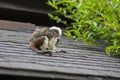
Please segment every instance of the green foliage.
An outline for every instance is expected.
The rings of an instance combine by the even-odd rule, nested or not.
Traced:
[[[66,31],[65,35],[66,35],[71,38],[75,38],[79,40],[83,40],[84,42],[89,44],[90,45],[98,43],[98,40],[101,40],[105,42],[105,43],[109,43],[110,45],[106,47],[106,52],[110,55],[120,55],[120,0],[50,0],[48,1],[48,5],[49,5],[55,9],[55,13],[53,14],[49,14],[50,18],[57,21],[58,22],[60,22],[64,24],[68,24],[72,27]],[[71,23],[64,19],[68,19],[72,21]],[[63,19],[62,17],[61,19],[61,15],[65,18]]]

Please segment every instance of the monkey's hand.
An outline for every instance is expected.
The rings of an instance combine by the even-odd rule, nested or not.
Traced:
[[[62,53],[67,53],[67,51],[62,50],[58,51]]]

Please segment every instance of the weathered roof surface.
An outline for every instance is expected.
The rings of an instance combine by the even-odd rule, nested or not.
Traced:
[[[20,30],[18,31],[23,30],[27,30],[25,31],[30,30],[28,31],[35,29],[36,25],[35,27],[35,24],[27,23],[17,22],[13,21],[15,22],[12,21],[2,20],[0,20],[0,29],[4,29],[13,30]]]
[[[67,51],[67,53],[56,53],[52,55],[54,56],[48,56],[38,55],[31,50],[28,45],[30,37],[33,31],[27,32],[19,30],[11,30],[13,31],[7,30],[0,30],[0,74],[11,75],[30,76],[36,77],[40,77],[55,78],[67,79],[80,80],[78,79],[84,80],[105,80],[102,78],[108,78],[108,80],[114,78],[114,80],[119,80],[120,78],[120,60],[119,58],[109,57],[104,51],[102,47],[104,47],[102,45],[97,47],[89,47],[85,44],[82,42],[69,39],[63,36],[58,46],[60,48],[59,49]]]

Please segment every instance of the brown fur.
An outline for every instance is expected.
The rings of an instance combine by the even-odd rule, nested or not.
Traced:
[[[44,40],[45,42],[47,36],[48,39],[48,43],[49,41],[52,42],[49,40],[52,40],[52,38],[56,38],[60,36],[58,31],[54,29],[49,30],[49,28],[43,28],[41,29],[37,28],[32,35],[31,40],[30,38],[30,43],[29,44],[31,49],[35,51],[36,50],[42,50],[41,47],[43,47],[45,43]],[[45,50],[47,51],[51,52],[49,50]],[[49,52],[45,52],[47,53]],[[55,43],[55,45],[56,45],[56,44]],[[49,49],[49,48],[48,47],[48,49]]]

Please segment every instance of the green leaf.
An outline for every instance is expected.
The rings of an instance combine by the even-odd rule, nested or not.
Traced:
[[[93,22],[93,25],[96,26],[97,26],[97,22]]]
[[[48,0],[48,2],[47,4],[53,8],[54,8],[54,12],[47,15],[49,16],[51,20],[55,20],[57,23],[61,23],[64,24],[69,27],[70,25],[70,28],[66,30],[65,35],[70,38],[73,38],[84,41],[86,43],[89,45],[93,45],[99,41],[103,41],[106,44],[110,44],[105,46],[107,47],[105,49],[107,54],[112,55],[120,55],[120,19],[120,0]]]
[[[54,18],[54,16],[52,14],[48,13],[48,15],[50,18]]]

